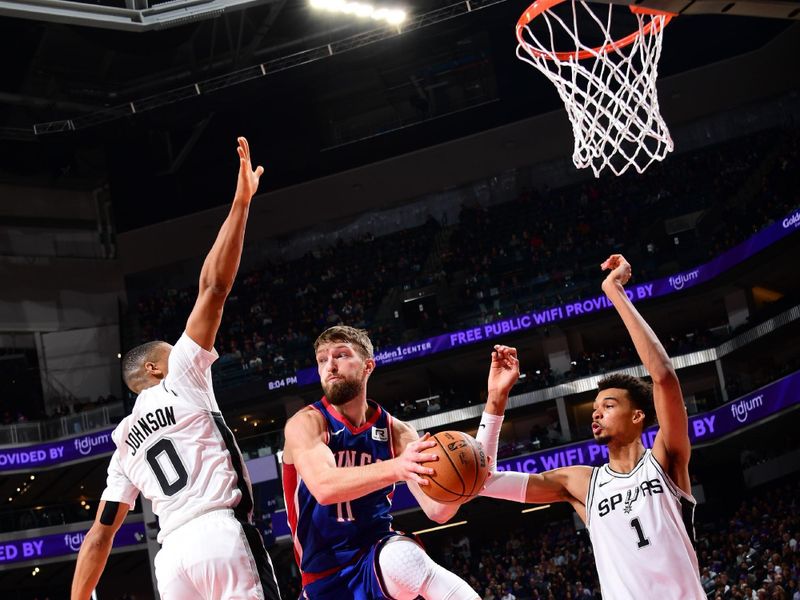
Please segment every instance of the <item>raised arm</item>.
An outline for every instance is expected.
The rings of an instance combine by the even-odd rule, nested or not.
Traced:
[[[691,445],[688,432],[688,418],[679,382],[671,360],[654,332],[628,298],[623,287],[631,278],[631,266],[622,255],[614,254],[602,264],[600,268],[612,270],[601,285],[603,290],[618,312],[635,346],[637,353],[645,368],[650,373],[653,383],[653,397],[657,419],[660,427],[653,449],[656,458],[685,492],[689,489],[688,466],[691,450]]]
[[[186,332],[197,344],[209,351],[212,349],[221,320],[224,304],[232,288],[240,262],[247,219],[251,200],[256,191],[264,168],[260,166],[252,170],[248,141],[243,137],[238,137],[238,151],[240,162],[236,192],[229,214],[224,222],[210,251],[205,260],[200,274],[198,298],[186,325]]]
[[[112,547],[114,537],[124,520],[130,508],[128,504],[122,503],[101,501],[97,511],[96,519],[83,541],[79,552],[71,590],[71,600],[89,600],[100,579]]]
[[[492,471],[481,495],[489,497],[525,503],[543,504],[562,501],[570,503],[585,522],[585,501],[591,470],[587,467],[568,467],[538,474],[527,474],[519,472],[496,470],[496,455],[498,446],[500,429],[510,392],[519,377],[519,364],[516,348],[496,344],[493,349],[489,373],[487,402],[476,439],[481,442],[490,460]]]
[[[305,409],[288,420],[285,430],[285,446],[283,460],[288,464],[293,464],[314,498],[323,506],[356,499],[400,481],[412,481],[424,485],[428,483],[419,474],[432,474],[432,469],[423,467],[419,463],[435,460],[437,456],[423,452],[434,446],[435,442],[422,440],[409,444],[397,458],[362,466],[352,467],[337,467],[334,456],[326,442],[327,431],[322,417],[312,409]]]
[[[511,390],[518,380],[520,375],[520,368],[516,348],[498,344],[493,347],[487,385],[487,401],[476,436],[477,441],[481,444],[489,461],[491,471],[495,470],[500,431],[503,423],[505,410]]]

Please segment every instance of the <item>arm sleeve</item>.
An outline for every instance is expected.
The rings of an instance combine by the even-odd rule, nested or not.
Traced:
[[[105,501],[122,502],[128,504],[131,510],[134,507],[139,491],[130,481],[124,473],[119,460],[119,453],[117,449],[112,456],[108,469],[107,485],[100,499]]]
[[[219,355],[215,349],[209,352],[196,343],[185,331],[171,351],[169,359],[169,369],[164,384],[167,390],[184,399],[203,408],[214,411],[219,411],[212,387],[211,366],[217,359]]]
[[[499,437],[505,415],[496,415],[490,414],[484,411],[481,420],[476,436],[476,440],[482,445],[485,453],[489,460],[489,467],[493,474],[496,470],[497,456],[499,442]]]
[[[493,471],[491,475],[487,480],[484,488],[479,495],[487,497],[509,500],[521,503],[526,503],[526,497],[528,478],[528,474],[514,471]]]

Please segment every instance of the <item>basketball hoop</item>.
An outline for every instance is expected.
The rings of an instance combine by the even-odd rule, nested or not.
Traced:
[[[612,36],[611,29],[614,5],[609,3],[607,18],[601,20],[584,0],[536,0],[521,16],[516,27],[518,57],[541,71],[556,87],[565,104],[574,134],[573,163],[579,168],[591,167],[596,177],[607,167],[619,176],[632,166],[641,174],[654,161],[662,161],[675,146],[659,110],[656,85],[658,61],[661,53],[664,28],[675,14],[631,6],[630,10],[638,24],[633,32],[617,40]],[[586,31],[579,32],[579,23],[588,22],[599,30],[590,32],[602,43],[593,47],[580,40],[578,34],[587,35]],[[572,5],[572,16],[566,20],[551,9],[567,1]],[[572,50],[556,51],[556,37],[566,35],[574,46]],[[546,28],[537,37],[530,25],[537,18]]]

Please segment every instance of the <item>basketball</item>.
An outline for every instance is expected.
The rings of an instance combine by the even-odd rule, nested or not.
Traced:
[[[425,494],[436,501],[444,503],[464,503],[476,496],[482,488],[488,475],[488,463],[481,445],[471,436],[465,433],[456,431],[443,431],[429,438],[437,442],[437,446],[425,451],[438,455],[439,460],[421,464],[434,470],[434,475],[424,477],[430,481],[427,486],[420,486]]]

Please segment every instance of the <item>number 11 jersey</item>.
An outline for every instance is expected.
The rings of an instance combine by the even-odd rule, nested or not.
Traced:
[[[603,597],[615,600],[637,600],[650,597],[666,600],[703,600],[707,597],[700,584],[697,558],[693,545],[695,500],[675,485],[653,456],[650,450],[646,450],[636,467],[629,473],[617,473],[607,464],[593,469],[586,503],[588,528],[594,552]]]
[[[284,494],[287,510],[287,516],[294,543],[295,557],[302,573],[304,585],[331,575],[358,560],[375,543],[392,532],[390,509],[395,485],[387,486],[353,500],[326,505],[320,504],[312,494],[293,464],[283,463]],[[375,402],[368,400],[372,413],[371,418],[359,427],[354,427],[324,398],[310,405],[326,420],[326,443],[333,455],[337,467],[357,467],[392,459],[394,455],[392,436],[392,417]]]
[[[230,508],[241,522],[249,522],[253,506],[250,481],[238,447],[220,412],[213,392],[210,367],[217,357],[216,352],[205,351],[185,333],[172,349],[169,358],[167,376],[158,384],[139,393],[131,413],[114,430],[112,437],[117,447],[110,461],[106,488],[102,500],[128,503],[132,508],[139,492],[153,502],[153,511],[159,518],[159,544],[172,531],[192,519],[215,509]]]

